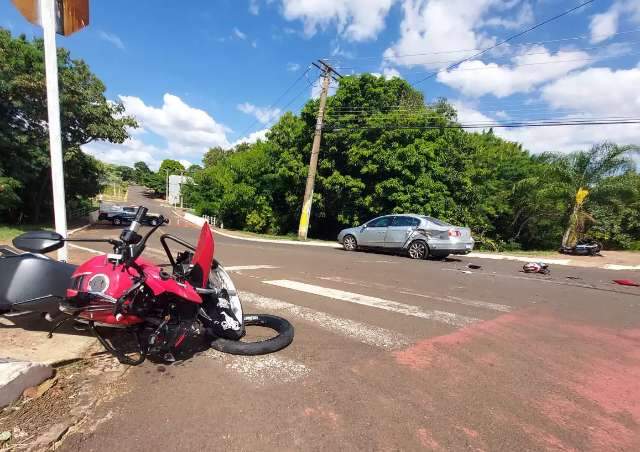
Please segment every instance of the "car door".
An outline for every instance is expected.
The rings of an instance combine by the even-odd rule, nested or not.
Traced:
[[[394,216],[392,223],[387,229],[385,237],[385,248],[401,248],[404,244],[409,236],[421,222],[416,218],[402,215]]]
[[[358,237],[358,244],[362,246],[375,247],[383,247],[388,226],[389,226],[392,220],[392,216],[386,216],[375,219],[364,225]]]

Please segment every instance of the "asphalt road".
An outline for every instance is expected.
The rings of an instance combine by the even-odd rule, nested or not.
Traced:
[[[406,257],[323,248],[242,241],[216,235],[216,257],[231,270],[247,312],[274,313],[288,318],[296,328],[294,344],[279,353],[261,357],[235,357],[208,351],[168,367],[148,362],[126,373],[127,391],[91,413],[83,428],[67,436],[61,448],[65,450],[307,450],[640,450],[640,290],[611,285],[612,278],[638,277],[637,271],[628,273],[573,267],[555,267],[550,276],[522,274],[518,262],[472,260],[483,268],[469,271],[467,257],[445,261],[413,261]],[[129,199],[171,216],[172,222],[163,230],[195,242],[199,230],[134,189]],[[77,237],[118,235],[113,226],[82,230]],[[158,238],[152,241],[147,256],[162,261]]]

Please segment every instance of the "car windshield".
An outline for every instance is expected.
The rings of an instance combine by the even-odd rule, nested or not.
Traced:
[[[450,224],[432,217],[427,216],[423,216],[421,217],[436,225],[441,226],[453,226]]]

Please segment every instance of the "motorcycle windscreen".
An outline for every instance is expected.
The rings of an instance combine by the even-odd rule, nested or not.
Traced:
[[[202,227],[192,262],[193,266],[191,273],[191,281],[196,285],[203,288],[206,287],[209,274],[213,262],[214,252],[214,241],[213,234],[207,222]]]

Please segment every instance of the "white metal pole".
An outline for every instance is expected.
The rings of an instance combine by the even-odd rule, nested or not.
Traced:
[[[54,208],[55,228],[57,232],[66,238],[67,234],[67,225],[65,199],[63,161],[60,119],[58,78],[56,42],[56,15],[55,8],[56,0],[39,0],[40,18],[43,29],[45,56],[46,84],[47,92],[48,122],[50,145],[52,187]],[[66,261],[68,256],[66,242],[65,246],[58,251],[58,259]]]

